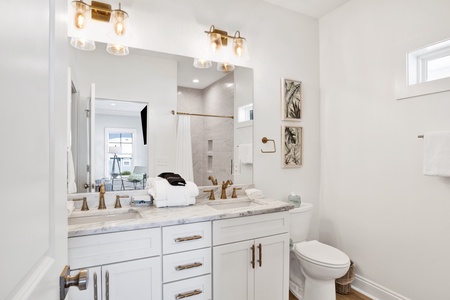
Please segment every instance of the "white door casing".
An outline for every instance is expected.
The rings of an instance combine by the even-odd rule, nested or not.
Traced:
[[[0,175],[2,194],[2,206],[0,210],[0,258],[1,280],[0,299],[19,299],[48,300],[59,299],[58,276],[67,261],[67,245],[66,180],[67,140],[66,136],[67,74],[67,5],[66,1],[51,0],[47,1],[22,0],[3,3],[7,12],[20,12],[20,16],[15,13],[7,13],[2,17],[1,24],[3,28],[0,67],[0,82],[2,88],[0,125],[2,129],[2,141],[0,149],[2,160],[2,171]]]

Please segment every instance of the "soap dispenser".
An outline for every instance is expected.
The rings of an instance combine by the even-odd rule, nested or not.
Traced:
[[[292,203],[296,209],[297,208],[300,207],[301,203],[301,198],[298,194],[297,196],[293,191],[288,197],[288,202]]]

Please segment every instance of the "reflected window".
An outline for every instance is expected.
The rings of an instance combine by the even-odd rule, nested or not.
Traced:
[[[107,159],[107,164],[109,167],[110,172],[112,172],[114,160],[114,154],[108,150],[112,148],[120,149],[120,153],[116,153],[118,160],[120,171],[123,175],[130,174],[133,169],[133,165],[132,160],[135,153],[135,143],[136,129],[121,129],[119,130],[111,128],[106,128],[106,148],[105,146],[106,151],[105,156]],[[117,170],[113,170],[116,172],[117,172]]]
[[[253,104],[247,104],[249,105],[242,106],[238,108],[238,122],[244,122],[253,120]]]

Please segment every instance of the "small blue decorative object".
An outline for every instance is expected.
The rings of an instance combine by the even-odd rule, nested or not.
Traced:
[[[301,203],[301,198],[298,194],[297,196],[293,191],[288,197],[288,202],[292,203],[296,209],[297,208],[300,207]]]

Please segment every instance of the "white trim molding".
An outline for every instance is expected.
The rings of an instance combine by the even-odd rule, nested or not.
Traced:
[[[361,276],[356,273],[355,278],[352,284],[352,288],[357,291],[369,297],[374,300],[412,300],[392,291],[380,285]]]

